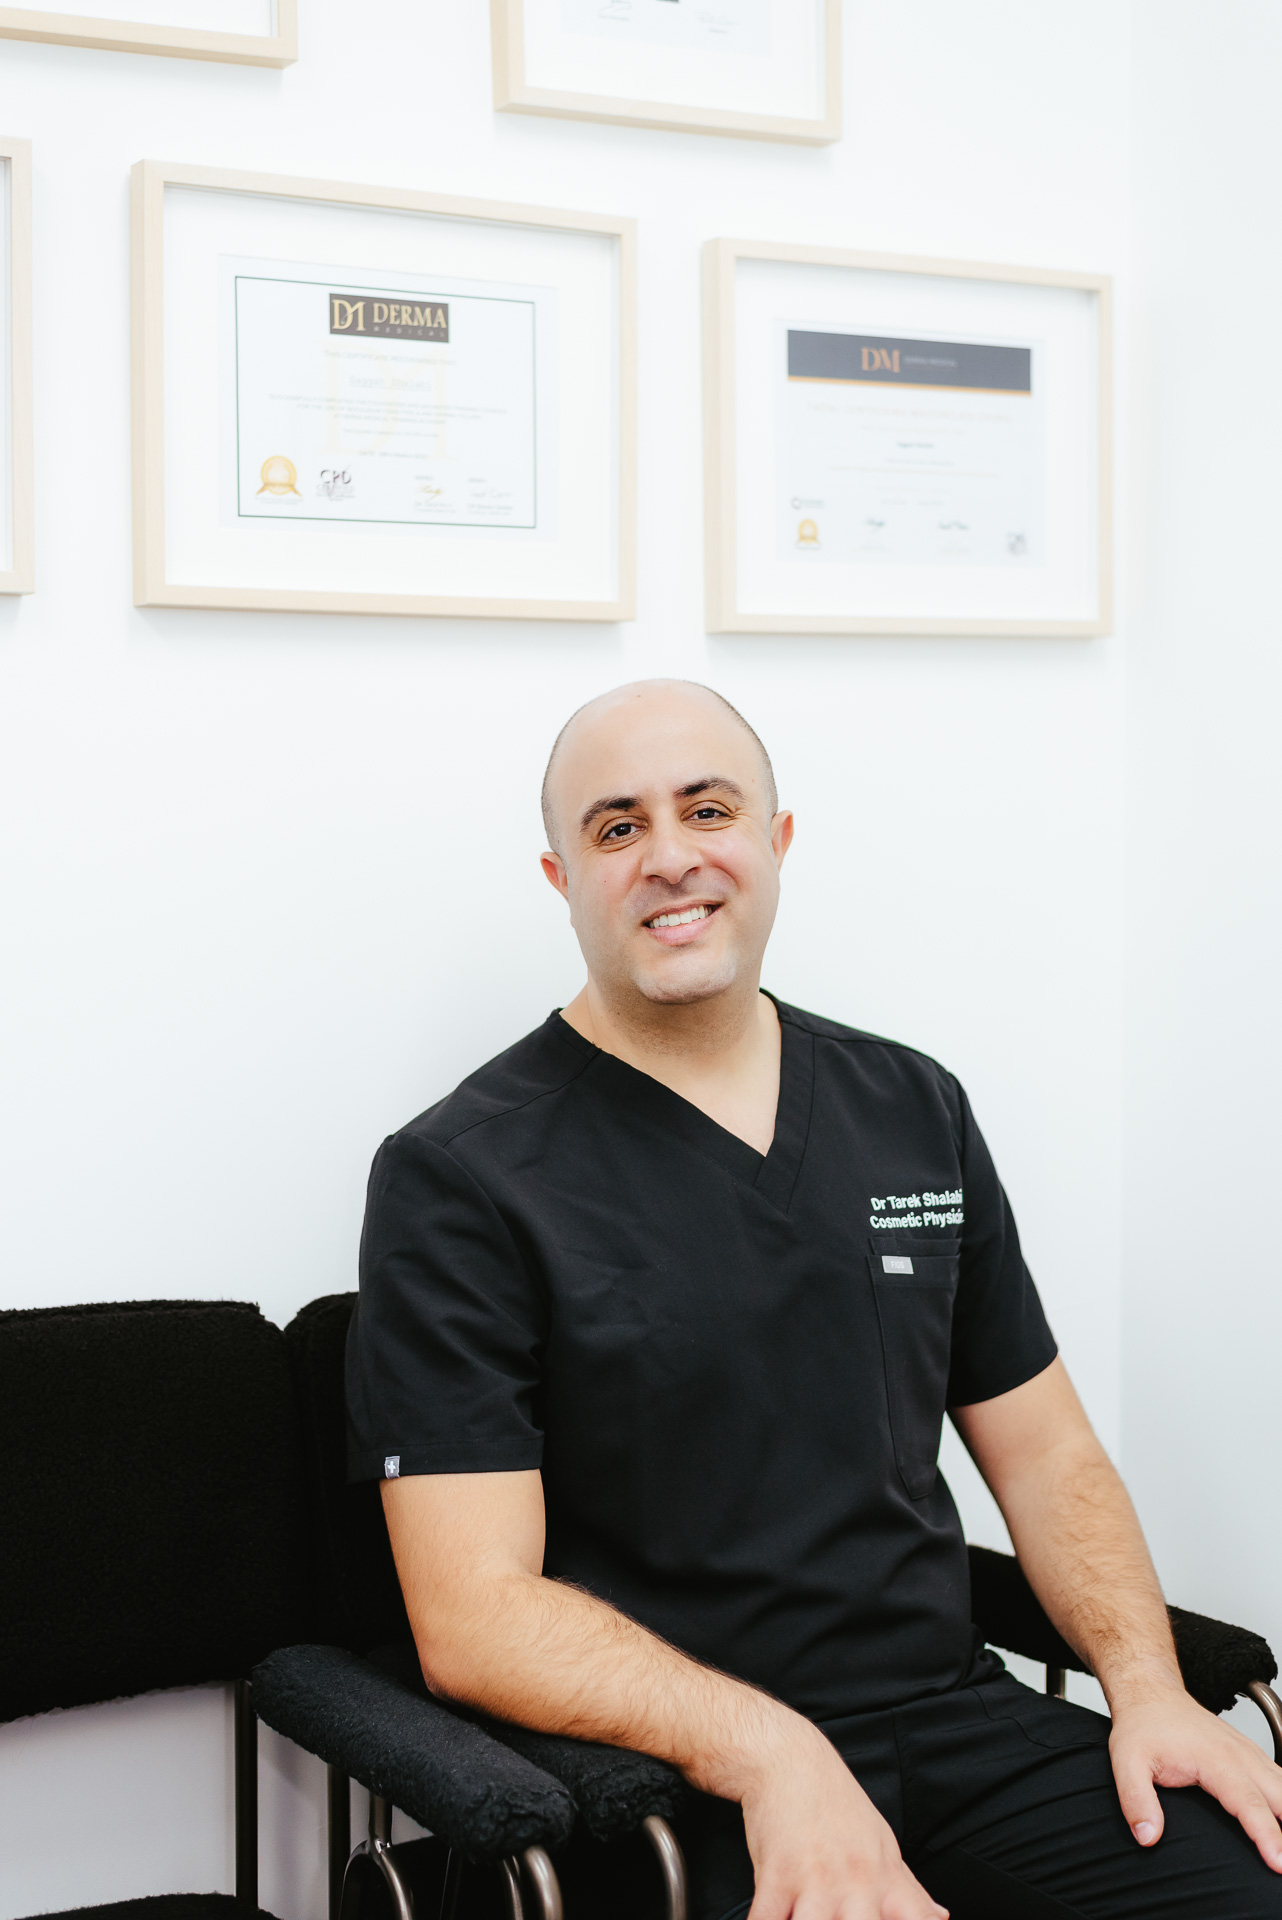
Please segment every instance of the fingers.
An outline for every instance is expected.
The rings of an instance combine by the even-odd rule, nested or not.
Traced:
[[[1161,1836],[1164,1826],[1164,1817],[1154,1783],[1152,1765],[1140,1748],[1121,1748],[1113,1752],[1112,1761],[1115,1781],[1123,1814],[1137,1842],[1146,1847],[1154,1845]]]
[[[1228,1811],[1232,1812],[1255,1845],[1266,1864],[1276,1872],[1282,1873],[1282,1832],[1277,1819],[1262,1794],[1252,1789],[1243,1806],[1229,1807],[1227,1800],[1222,1801]]]
[[[1266,1864],[1276,1872],[1282,1873],[1282,1836],[1278,1816],[1282,1809],[1282,1775],[1266,1762],[1259,1768],[1252,1762],[1245,1766],[1207,1768],[1202,1772],[1200,1783],[1239,1823],[1256,1846]]]

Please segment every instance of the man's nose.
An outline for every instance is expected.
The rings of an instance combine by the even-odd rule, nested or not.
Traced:
[[[678,820],[663,822],[653,821],[647,844],[645,866],[647,877],[658,878],[674,886],[700,867],[699,849]]]

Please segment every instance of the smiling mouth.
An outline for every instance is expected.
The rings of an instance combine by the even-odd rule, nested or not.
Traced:
[[[718,910],[717,905],[700,905],[678,911],[668,910],[651,917],[643,923],[647,927],[653,929],[673,928],[687,925],[707,919]]]

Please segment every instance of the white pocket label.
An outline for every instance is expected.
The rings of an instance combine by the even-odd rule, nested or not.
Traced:
[[[911,1257],[902,1256],[882,1255],[882,1262],[883,1271],[888,1274],[911,1275],[914,1271]]]

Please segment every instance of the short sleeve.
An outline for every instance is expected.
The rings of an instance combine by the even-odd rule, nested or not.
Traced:
[[[1032,1379],[1056,1358],[1057,1348],[1035,1286],[1023,1258],[1013,1213],[964,1092],[958,1088],[963,1215],[959,1283],[955,1306],[947,1401],[950,1406],[962,1406],[992,1399]]]
[[[447,1150],[408,1131],[384,1142],[371,1172],[362,1240],[359,1301],[349,1331],[346,1362],[349,1427],[349,1477],[356,1480],[429,1473],[519,1470],[539,1467],[543,1445],[534,1407],[546,1318],[541,1290],[531,1278],[505,1223],[487,1194]]]

